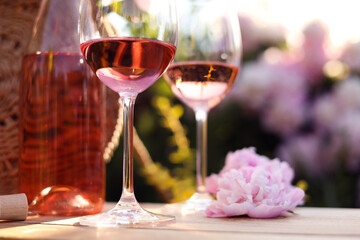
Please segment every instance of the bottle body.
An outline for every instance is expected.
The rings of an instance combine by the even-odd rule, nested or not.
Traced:
[[[49,51],[32,51],[24,56],[22,64],[22,74],[19,87],[20,105],[20,117],[19,126],[20,134],[19,185],[19,191],[26,193],[29,203],[29,211],[37,214],[71,216],[97,213],[102,210],[105,196],[105,163],[103,157],[105,145],[105,127],[106,121],[105,110],[105,88],[88,67],[80,53],[79,41],[67,41],[67,45],[73,44],[76,51],[70,52],[54,48]],[[52,8],[64,1],[58,0],[44,1],[40,13],[40,19],[45,16],[54,17],[41,11],[46,11],[45,7]],[[50,34],[36,30],[34,40],[38,41],[40,34],[60,38],[64,37],[59,32]],[[76,31],[76,21],[72,22],[68,31]],[[61,19],[52,20],[55,24],[62,24]],[[34,29],[45,29],[35,25]],[[77,10],[76,4],[73,11]],[[43,20],[38,22],[47,22]]]

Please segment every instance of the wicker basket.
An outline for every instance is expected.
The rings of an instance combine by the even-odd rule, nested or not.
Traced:
[[[7,194],[17,192],[18,176],[17,178],[19,149],[18,138],[18,78],[22,57],[27,47],[28,42],[31,36],[33,23],[40,5],[40,0],[0,0],[0,67],[0,194]]]

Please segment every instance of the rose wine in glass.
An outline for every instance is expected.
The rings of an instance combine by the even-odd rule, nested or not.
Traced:
[[[124,142],[123,151],[123,184],[121,198],[114,208],[107,212],[92,216],[85,217],[80,219],[80,224],[101,227],[117,227],[125,225],[155,225],[166,222],[173,221],[175,217],[148,212],[141,207],[135,198],[133,180],[133,120],[135,100],[138,94],[152,85],[166,70],[173,59],[176,51],[177,37],[177,20],[174,2],[170,0],[87,0],[81,0],[79,28],[80,34],[80,45],[84,58],[98,78],[107,86],[119,94],[123,105]]]
[[[124,91],[135,93],[142,92],[154,83],[162,74],[168,66],[169,62],[173,59],[176,50],[175,46],[167,43],[155,40],[130,38],[105,38],[105,39],[89,41],[81,44],[81,49],[86,60],[90,66],[94,71],[100,80],[113,90],[117,92]],[[101,54],[105,51],[109,54],[105,55]]]
[[[228,1],[194,0],[188,0],[180,2],[178,8],[180,23],[179,42],[174,61],[169,68],[164,76],[176,96],[188,106],[194,110],[197,126],[196,183],[197,181],[196,193],[193,194],[190,199],[180,204],[184,214],[200,212],[204,210],[209,203],[213,200],[212,196],[206,191],[205,183],[205,179],[207,175],[207,118],[209,110],[219,104],[222,100],[229,92],[236,79],[239,72],[241,55],[242,54],[240,28],[236,13],[229,10],[230,5]]]
[[[230,91],[239,70],[239,67],[221,62],[212,62],[191,61],[172,64],[167,71],[166,76],[171,88],[175,95],[193,109],[204,108],[210,109],[220,103],[223,97]]]

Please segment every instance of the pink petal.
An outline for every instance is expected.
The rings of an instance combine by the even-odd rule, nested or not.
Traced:
[[[250,210],[251,212],[253,208],[252,204],[251,204],[247,202],[242,202],[244,203],[235,203],[228,205],[223,205],[223,208],[222,208],[227,217],[233,216],[236,216],[247,215]]]
[[[258,206],[253,208],[248,212],[248,216],[250,217],[257,218],[273,218],[278,216],[283,212],[286,210],[281,206],[271,206],[264,204],[262,204]]]
[[[205,215],[209,217],[227,217],[223,210],[222,205],[219,201],[213,201],[206,209],[205,211]]]
[[[211,174],[210,176],[205,179],[205,183],[207,191],[212,194],[216,194],[216,193],[218,189],[218,175],[215,174]]]
[[[295,186],[289,194],[289,197],[290,203],[287,209],[288,210],[290,210],[294,208],[298,205],[304,204],[303,203],[303,199],[305,195],[305,192],[301,189],[296,187]]]

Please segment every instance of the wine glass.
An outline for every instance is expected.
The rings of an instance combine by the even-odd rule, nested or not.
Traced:
[[[242,51],[240,28],[236,12],[228,9],[232,6],[225,1],[197,0],[182,0],[178,5],[179,27],[179,41],[177,50],[174,61],[164,75],[172,90],[175,95],[195,112],[195,116],[197,124],[196,180],[197,184],[196,191],[189,200],[183,203],[183,213],[203,211],[206,207],[213,199],[206,190],[205,184],[205,180],[207,173],[207,119],[209,110],[221,102],[221,101],[229,92],[237,77],[239,70]]]
[[[85,59],[97,76],[106,86],[119,93],[122,103],[124,120],[123,143],[123,185],[121,198],[115,207],[107,212],[93,216],[88,216],[80,219],[80,224],[101,227],[115,227],[125,225],[153,225],[174,220],[174,216],[169,216],[151,213],[141,208],[134,195],[133,174],[133,125],[134,105],[137,95],[152,85],[165,71],[175,55],[177,42],[177,15],[174,2],[170,0],[81,0],[80,5],[79,31],[80,35],[80,46]]]

